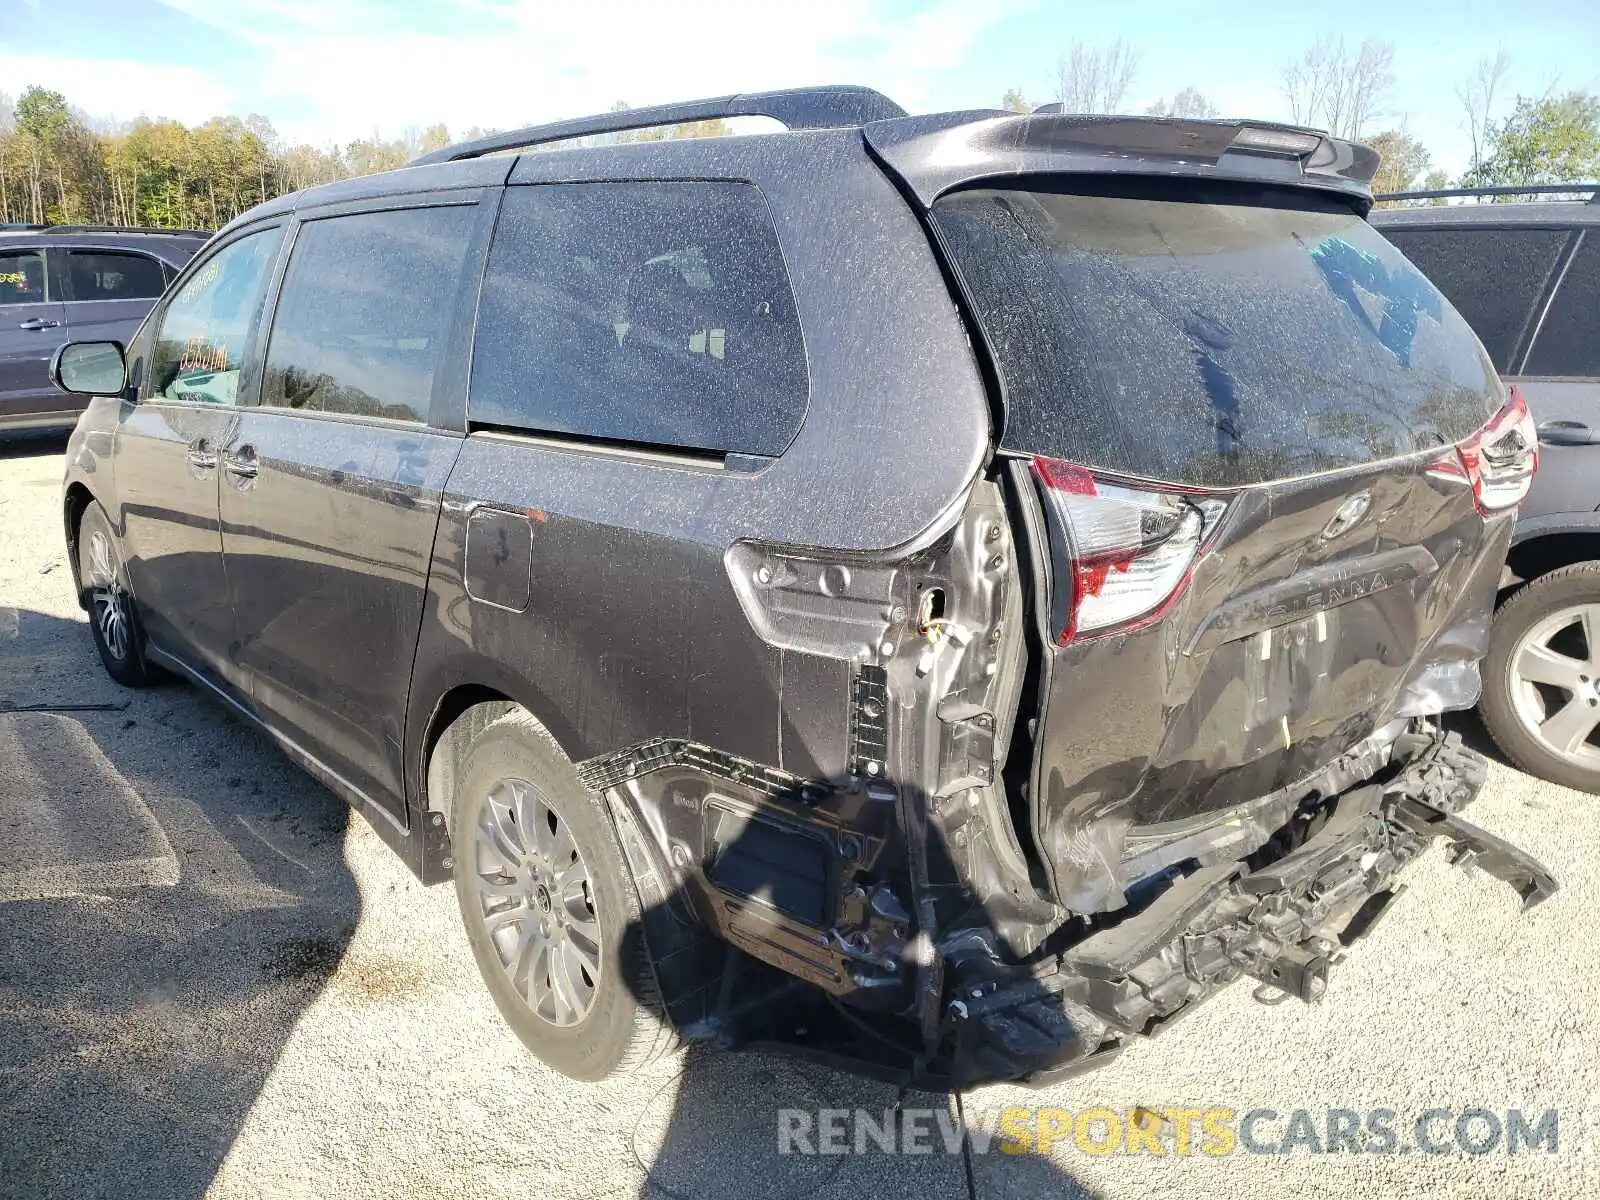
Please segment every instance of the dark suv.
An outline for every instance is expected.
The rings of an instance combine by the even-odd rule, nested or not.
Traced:
[[[359,808],[427,882],[453,877],[473,951],[503,1015],[538,1056],[588,1079],[644,1061],[680,1032],[785,1040],[926,1080],[1034,1077],[1099,1061],[1241,975],[1316,1000],[1333,957],[1385,909],[1402,868],[1440,835],[1534,903],[1556,887],[1536,862],[1459,819],[1486,769],[1431,719],[1474,701],[1500,565],[1533,470],[1533,433],[1465,322],[1365,220],[1374,153],[1315,133],[1266,124],[969,112],[914,118],[867,89],[804,89],[611,114],[459,144],[392,172],[269,201],[216,235],[129,345],[73,345],[56,366],[62,385],[97,395],[69,446],[63,517],[102,661],[130,686],[164,667],[213,691]],[[778,118],[787,133],[537,151],[540,145],[627,129],[751,114]]]
[[[68,341],[131,340],[156,299],[210,235],[197,231],[78,226],[0,226],[0,434],[19,429],[71,428],[85,405],[80,397],[66,397],[50,383],[49,365],[55,352]]]
[[[1590,199],[1461,204],[1375,211],[1374,223],[1435,283],[1478,334],[1502,376],[1522,394],[1536,420],[1542,455],[1538,481],[1520,512],[1508,561],[1510,578],[1496,614],[1480,711],[1493,738],[1511,760],[1526,771],[1575,788],[1600,793],[1600,451],[1600,186],[1569,185],[1545,190],[1552,198],[1589,191]],[[1479,188],[1405,194],[1394,199],[1498,198],[1527,196],[1526,190]]]

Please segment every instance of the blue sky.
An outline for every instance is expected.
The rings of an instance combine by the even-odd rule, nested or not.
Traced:
[[[1380,37],[1395,44],[1398,81],[1379,127],[1402,126],[1425,142],[1438,165],[1459,170],[1467,153],[1454,87],[1480,57],[1503,46],[1513,58],[1505,95],[1572,86],[1600,91],[1600,0],[1411,0],[1381,5],[1359,0],[1309,5],[1248,0],[1101,0],[817,0],[781,6],[731,2],[481,0],[0,0],[0,88],[13,96],[34,82],[55,88],[94,116],[128,119],[143,113],[194,122],[219,113],[263,113],[285,137],[323,144],[445,120],[457,132],[471,125],[506,127],[604,109],[619,99],[636,105],[732,91],[825,82],[857,82],[877,86],[914,111],[993,104],[1013,85],[1037,103],[1048,99],[1056,56],[1076,38],[1092,44],[1122,38],[1141,53],[1127,107],[1136,110],[1185,86],[1198,87],[1226,114],[1287,118],[1278,68],[1321,36]]]

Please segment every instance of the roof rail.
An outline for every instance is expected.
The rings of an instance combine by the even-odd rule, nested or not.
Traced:
[[[444,147],[411,160],[410,166],[466,160],[505,150],[518,149],[562,140],[673,124],[748,116],[762,116],[777,120],[792,130],[859,126],[873,121],[906,116],[901,107],[874,89],[856,86],[825,86],[731,95],[606,113],[508,131]]]
[[[105,225],[40,224],[19,223],[0,225],[0,232],[98,233],[141,234],[156,236],[193,236],[209,238],[212,231],[180,228],[166,228]]]
[[[1374,195],[1374,201],[1384,201],[1465,197],[1520,195],[1593,193],[1589,203],[1600,203],[1600,183],[1570,184],[1470,187],[1407,191]]]

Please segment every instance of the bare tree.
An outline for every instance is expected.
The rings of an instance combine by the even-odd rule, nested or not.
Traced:
[[[1056,96],[1065,112],[1102,114],[1120,111],[1124,98],[1139,64],[1139,53],[1120,39],[1106,46],[1092,46],[1076,39],[1058,58],[1055,79]]]
[[[1326,128],[1338,137],[1358,137],[1374,119],[1385,114],[1385,105],[1395,82],[1393,44],[1373,39],[1365,40],[1359,47],[1349,48],[1343,39],[1320,38],[1298,58],[1282,65],[1280,72],[1282,87],[1295,123]]]
[[[1511,57],[1502,45],[1492,59],[1487,56],[1480,58],[1472,74],[1457,84],[1455,93],[1463,108],[1466,128],[1471,142],[1471,155],[1469,171],[1477,170],[1489,154],[1490,131],[1495,95],[1511,65]]]

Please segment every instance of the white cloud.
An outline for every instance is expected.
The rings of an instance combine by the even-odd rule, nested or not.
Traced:
[[[193,124],[234,110],[236,99],[224,82],[197,67],[117,59],[88,60],[19,52],[0,44],[0,77],[14,83],[13,99],[25,88],[36,85],[61,92],[70,104],[96,118],[127,120],[143,115],[175,118]]]
[[[308,115],[274,120],[282,133],[296,140],[342,140],[442,121],[458,132],[472,125],[505,127],[602,110],[619,100],[639,105],[738,91],[830,82],[867,82],[913,108],[924,102],[936,73],[960,68],[976,40],[992,25],[1037,0],[939,0],[918,13],[895,15],[888,0],[815,0],[803,7],[705,0],[691,7],[640,0],[617,0],[604,6],[517,0],[484,0],[443,8],[413,7],[403,11],[368,0],[315,4],[300,0],[165,0],[170,6],[250,43],[262,58],[243,106],[274,114],[297,108]]]

